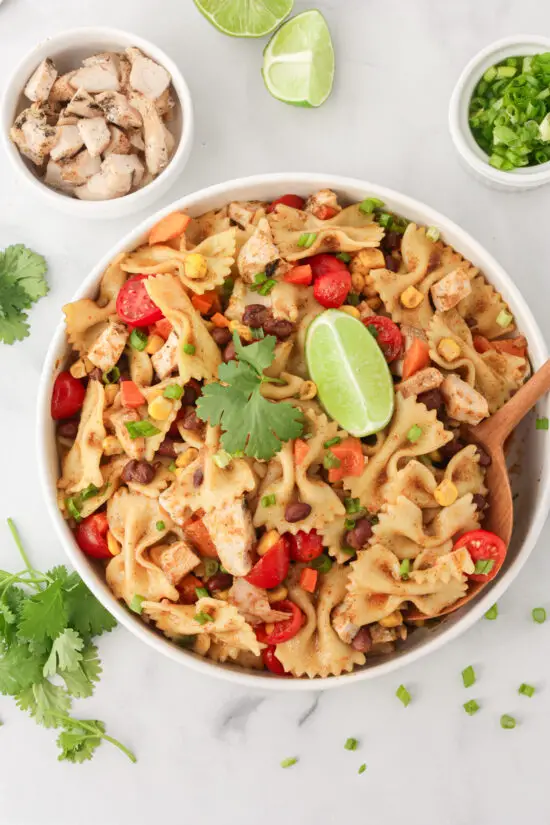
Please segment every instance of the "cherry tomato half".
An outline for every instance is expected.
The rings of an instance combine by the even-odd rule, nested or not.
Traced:
[[[290,556],[292,560],[299,562],[308,562],[316,558],[322,554],[323,550],[322,538],[314,529],[308,533],[299,530],[296,535],[286,534],[290,542]]]
[[[270,589],[278,586],[286,577],[288,573],[290,562],[290,555],[289,542],[287,536],[282,536],[254,566],[249,574],[245,577],[248,582],[260,588]]]
[[[278,676],[290,676],[286,672],[281,662],[277,658],[275,654],[275,645],[271,645],[261,650],[262,659],[265,666],[269,671]]]
[[[281,644],[291,639],[298,633],[304,622],[304,616],[299,607],[289,600],[282,600],[271,604],[272,609],[284,612],[290,614],[289,618],[275,623],[272,631],[268,634],[265,630],[265,625],[259,626],[256,630],[256,635],[259,641],[269,645],[274,645]]]
[[[144,327],[161,320],[164,316],[162,312],[154,303],[148,295],[144,282],[150,276],[145,274],[139,274],[128,279],[118,292],[116,303],[116,311],[121,320],[132,327]]]
[[[347,271],[335,271],[319,276],[314,283],[314,297],[324,308],[338,308],[343,305],[351,289],[351,274]]]
[[[473,573],[468,576],[473,581],[486,583],[494,578],[499,571],[504,561],[507,549],[505,543],[500,537],[493,533],[482,529],[466,532],[458,539],[453,548],[455,550],[463,548],[467,549],[474,563],[481,561],[492,561],[494,562],[490,570],[486,573]]]
[[[108,547],[106,538],[108,530],[107,514],[103,512],[92,514],[83,520],[75,529],[75,536],[77,543],[82,551],[87,555],[96,558],[111,558],[112,555]]]
[[[54,383],[51,400],[51,417],[56,420],[69,418],[79,412],[83,405],[86,392],[85,388],[81,381],[73,377],[70,372],[64,371],[59,374]]]
[[[286,194],[275,200],[267,207],[266,212],[271,213],[275,208],[277,204],[281,204],[301,210],[305,207],[305,200],[299,196],[294,194]]]
[[[302,260],[302,264],[310,264],[312,271],[314,280],[324,274],[336,272],[348,272],[348,267],[344,262],[332,254],[325,253],[321,253]]]
[[[370,316],[364,319],[364,324],[368,327],[374,327],[376,334],[376,339],[382,351],[387,362],[392,362],[400,355],[403,345],[402,335],[398,327],[390,318],[383,316]]]

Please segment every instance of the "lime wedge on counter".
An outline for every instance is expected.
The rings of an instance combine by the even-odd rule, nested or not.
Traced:
[[[394,384],[384,356],[375,339],[361,321],[339,310],[332,309],[324,312],[315,318],[309,327],[306,340],[306,358],[310,376],[317,386],[319,398],[327,413],[353,436],[364,436],[372,434],[384,428],[391,419],[394,406]]]
[[[261,37],[273,31],[288,15],[292,9],[294,0],[195,0],[195,4],[204,16],[217,28],[224,33],[236,37]]]
[[[263,77],[268,90],[275,98],[293,105],[307,107],[319,107],[328,97],[332,89],[334,74],[334,53],[329,30],[325,20],[318,10],[308,10],[294,17],[282,25],[270,40],[264,52]]]

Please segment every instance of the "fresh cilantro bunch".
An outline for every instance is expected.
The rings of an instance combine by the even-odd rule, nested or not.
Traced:
[[[26,566],[23,571],[13,574],[0,570],[0,694],[13,696],[19,708],[27,712],[43,727],[61,729],[57,742],[61,752],[58,759],[79,762],[90,759],[103,739],[117,746],[135,763],[135,756],[122,744],[106,734],[104,724],[97,720],[78,720],[69,715],[72,699],[90,697],[102,671],[97,649],[92,640],[115,626],[116,622],[97,600],[76,573],[69,573],[63,565],[43,574],[31,566],[13,522],[9,519],[8,524]]]
[[[222,446],[229,454],[242,453],[250,457],[268,460],[280,450],[283,442],[299,437],[303,431],[303,416],[300,410],[286,402],[276,403],[270,402],[261,395],[262,383],[280,381],[264,375],[263,371],[273,363],[276,337],[270,336],[244,347],[241,343],[238,335],[234,331],[233,340],[238,361],[233,360],[218,367],[218,377],[222,384],[212,383],[205,386],[197,404],[197,415],[201,420],[210,422],[213,426],[221,424],[223,432],[221,439]]]
[[[18,244],[6,248],[0,255],[0,342],[11,344],[28,336],[29,330],[26,311],[40,298],[47,294],[48,288],[45,277],[47,266],[44,258],[22,245]]]

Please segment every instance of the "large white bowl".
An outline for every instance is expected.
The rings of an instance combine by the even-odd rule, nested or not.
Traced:
[[[515,438],[521,440],[522,463],[521,486],[516,504],[514,533],[506,562],[500,575],[475,600],[446,618],[434,628],[416,630],[398,653],[374,660],[361,669],[341,676],[324,679],[285,679],[212,662],[178,647],[125,609],[114,597],[106,585],[101,570],[80,551],[56,504],[56,484],[58,472],[54,425],[50,416],[50,397],[53,379],[62,366],[67,352],[64,324],[60,322],[47,355],[39,389],[37,431],[39,471],[48,508],[63,546],[70,561],[96,596],[120,622],[139,638],[159,652],[197,671],[251,687],[289,691],[322,690],[354,683],[393,671],[444,645],[472,626],[508,587],[517,575],[532,551],[548,513],[550,498],[550,439],[540,437],[532,423],[520,429]],[[516,286],[498,263],[470,236],[447,218],[420,202],[391,190],[358,180],[328,175],[299,173],[257,176],[231,181],[207,188],[179,200],[153,216],[120,241],[87,276],[75,298],[95,297],[99,277],[115,255],[132,249],[144,240],[148,230],[159,218],[175,209],[184,209],[193,215],[222,206],[232,200],[273,199],[288,191],[304,195],[328,186],[350,202],[357,202],[370,195],[382,199],[389,208],[417,222],[439,227],[445,240],[479,267],[512,307],[520,329],[528,338],[533,367],[538,369],[548,357],[547,348],[537,324]],[[550,399],[546,398],[540,403],[539,414],[550,415]]]

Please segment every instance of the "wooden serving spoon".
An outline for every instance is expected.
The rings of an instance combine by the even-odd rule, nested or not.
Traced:
[[[513,526],[513,502],[509,476],[504,453],[504,444],[513,430],[543,395],[550,391],[550,358],[517,392],[500,410],[476,426],[464,428],[468,441],[478,444],[491,457],[491,464],[487,469],[485,482],[489,492],[489,505],[482,527],[498,535],[508,548],[511,539]],[[485,587],[488,582],[472,582],[467,593],[463,598],[435,615],[440,616],[458,609],[473,598]],[[416,620],[429,618],[415,609],[407,614],[407,618]]]

